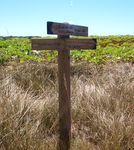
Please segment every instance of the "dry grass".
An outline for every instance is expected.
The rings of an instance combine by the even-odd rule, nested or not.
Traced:
[[[72,100],[72,133],[71,150],[132,150],[134,149],[134,68],[133,64],[127,63],[110,63],[98,66],[84,63],[85,64],[73,64],[71,72]],[[52,64],[34,64],[26,64],[15,66],[0,67],[1,76],[0,77],[0,150],[52,150],[56,149],[58,138],[58,105],[57,72],[57,66]]]

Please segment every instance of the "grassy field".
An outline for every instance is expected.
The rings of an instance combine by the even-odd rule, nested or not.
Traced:
[[[72,51],[71,54],[72,61],[78,61],[82,60],[94,63],[101,63],[109,61],[133,61],[134,59],[134,36],[127,35],[129,36],[107,36],[109,37],[102,36],[90,37],[92,38],[96,38],[97,40],[97,49],[95,50],[83,50],[79,51],[75,50]],[[38,62],[45,61],[55,61],[57,58],[57,52],[55,51],[40,51],[37,53],[33,53],[31,49],[31,38],[19,38],[1,37],[0,40],[0,64],[3,64],[9,62],[22,62],[31,60],[34,61]]]
[[[73,51],[71,54],[71,89],[72,117],[72,131],[71,150],[134,150],[134,63],[134,36],[110,36],[108,37],[97,37],[98,45],[96,51]],[[0,46],[0,96],[0,150],[56,150],[58,139],[58,98],[57,67],[56,52],[47,51],[36,54],[30,50],[30,39],[26,38],[6,38],[1,37]]]

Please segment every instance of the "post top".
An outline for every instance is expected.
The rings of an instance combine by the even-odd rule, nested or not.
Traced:
[[[84,26],[74,25],[67,23],[62,23],[52,22],[48,21],[47,24],[47,34],[52,34],[63,35],[67,35],[82,36],[88,36],[88,27]]]

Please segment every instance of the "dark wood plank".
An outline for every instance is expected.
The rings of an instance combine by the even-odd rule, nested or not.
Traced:
[[[88,49],[86,50],[92,49],[96,49],[96,39],[64,39],[66,40],[60,39],[32,39],[32,49],[35,50],[60,50],[64,48],[64,44],[65,44],[67,49],[73,50],[77,49],[75,50]]]
[[[47,34],[51,34],[64,35],[68,35],[83,36],[88,36],[88,27],[84,26],[72,25],[73,24],[63,23],[49,22],[47,22]]]
[[[76,48],[76,50],[87,49],[87,50],[92,49],[96,49],[96,39],[68,39],[64,42],[66,43],[66,47],[71,50],[75,50]]]
[[[59,79],[59,129],[60,133],[59,144],[59,149],[62,150],[69,150],[70,148],[71,129],[71,109],[70,92],[70,50],[68,50],[65,46],[63,50],[58,51],[58,61]],[[59,37],[60,39],[63,37]]]
[[[63,41],[62,41],[58,39],[33,39],[31,40],[32,46],[32,50],[55,50],[62,49],[64,44]]]

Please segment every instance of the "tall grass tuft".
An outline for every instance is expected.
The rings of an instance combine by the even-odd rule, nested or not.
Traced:
[[[94,65],[86,63],[80,63],[78,64],[72,64],[71,73],[71,88],[72,116],[72,131],[71,149],[74,150],[134,150],[134,67],[132,63],[109,63],[101,65]],[[26,64],[15,66],[0,67],[1,76],[0,79],[0,150],[43,150],[52,150],[56,149],[58,141],[58,98],[57,65],[51,64],[42,64],[26,63]]]

